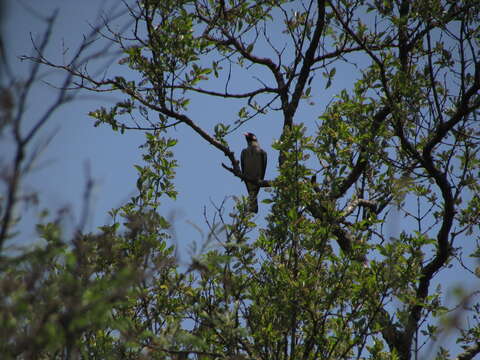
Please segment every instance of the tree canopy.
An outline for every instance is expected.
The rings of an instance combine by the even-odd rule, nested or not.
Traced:
[[[107,125],[116,131],[144,130],[144,165],[138,165],[137,193],[128,203],[110,212],[111,222],[92,234],[77,230],[71,239],[65,236],[58,221],[38,223],[39,246],[13,255],[4,250],[15,240],[15,204],[20,202],[21,179],[28,166],[28,144],[49,117],[41,118],[31,130],[22,132],[22,107],[35,74],[15,92],[11,83],[3,86],[3,100],[1,132],[11,128],[17,151],[10,168],[1,200],[0,350],[10,358],[307,359],[472,359],[480,352],[479,289],[465,289],[454,305],[447,304],[440,282],[446,272],[455,271],[463,278],[479,276],[480,207],[480,128],[478,119],[480,104],[480,3],[476,0],[453,1],[279,0],[125,0],[122,14],[104,18],[65,63],[55,63],[42,53],[49,38],[36,45],[37,55],[26,58],[35,65],[58,69],[65,74],[56,106],[68,101],[72,91],[111,92],[124,96],[117,104],[90,110],[96,126]],[[278,138],[271,146],[277,171],[257,184],[271,190],[262,204],[265,227],[248,210],[248,199],[239,197],[233,209],[219,207],[213,220],[205,222],[213,247],[207,247],[184,268],[178,265],[162,203],[163,197],[175,198],[176,140],[172,127],[186,126],[225,159],[225,176],[248,182],[226,137],[248,126],[252,131],[263,116],[273,116],[280,124]],[[205,123],[188,106],[198,98],[213,104],[230,102],[236,115]],[[89,63],[101,57],[108,48],[122,54],[108,72],[90,71]],[[351,81],[334,94],[328,96],[340,73],[351,72]],[[441,343],[453,335],[462,347],[453,353]],[[402,227],[398,234],[390,234],[388,226],[392,221]],[[120,31],[112,23],[128,19]]]

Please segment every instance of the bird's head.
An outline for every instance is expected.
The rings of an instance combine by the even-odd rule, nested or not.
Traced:
[[[256,142],[258,141],[256,137],[253,133],[247,132],[248,133],[244,133],[244,135],[248,144],[253,143],[251,142]]]

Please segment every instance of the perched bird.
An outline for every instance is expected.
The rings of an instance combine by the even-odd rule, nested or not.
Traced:
[[[243,149],[241,153],[241,166],[243,174],[247,179],[256,180],[262,180],[264,179],[267,163],[267,153],[261,148],[256,136],[252,133],[244,133],[248,145],[247,148]],[[257,196],[260,190],[260,186],[247,181],[245,181],[249,197],[249,210],[255,213],[258,213],[258,205]]]

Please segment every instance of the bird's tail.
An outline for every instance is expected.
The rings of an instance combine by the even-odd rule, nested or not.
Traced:
[[[253,191],[249,193],[249,211],[251,212],[258,213],[258,201],[257,194],[258,196],[258,191]]]

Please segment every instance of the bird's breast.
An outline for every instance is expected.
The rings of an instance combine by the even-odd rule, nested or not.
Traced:
[[[263,163],[262,150],[254,147],[250,147],[245,150],[244,174],[248,177],[252,179],[260,179],[262,176],[263,168],[262,170]]]

